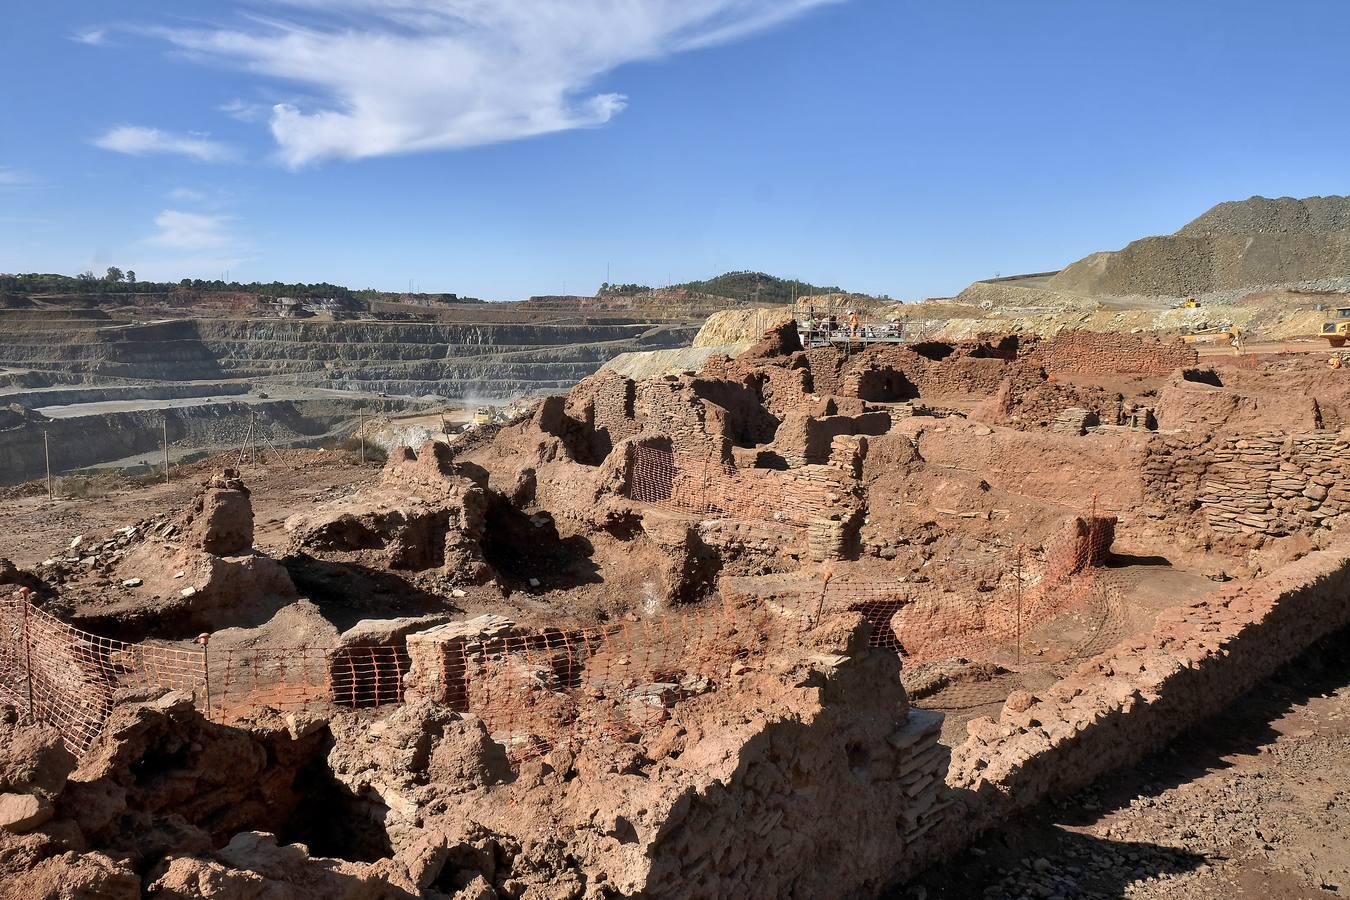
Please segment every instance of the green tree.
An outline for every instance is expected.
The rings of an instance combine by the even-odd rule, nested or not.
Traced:
[[[135,284],[137,279],[134,270],[128,270],[125,274],[125,279],[128,284]]]
[[[105,281],[110,282],[120,282],[123,278],[123,273],[121,269],[115,266],[111,266],[107,268],[105,276]]]

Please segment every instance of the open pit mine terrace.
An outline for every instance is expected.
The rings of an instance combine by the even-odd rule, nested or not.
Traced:
[[[190,503],[61,548],[33,570],[0,567],[0,895],[128,897],[839,898],[875,895],[940,861],[1019,811],[1134,761],[1226,705],[1350,617],[1350,550],[1341,527],[1350,508],[1350,376],[1293,357],[1225,358],[1206,366],[1180,341],[1080,332],[867,348],[803,350],[790,322],[735,359],[714,354],[698,373],[634,380],[607,369],[534,404],[531,415],[454,443],[396,449],[379,479],[341,497],[294,510],[283,550],[257,551],[248,471],[217,471]],[[205,378],[254,365],[222,351],[225,336],[184,336],[184,365]],[[105,337],[43,350],[98,365],[150,366]]]
[[[494,306],[487,314],[475,308],[476,321],[319,321],[286,319],[172,318],[148,321],[98,309],[50,307],[0,309],[0,456],[0,484],[15,484],[44,476],[48,461],[57,473],[97,467],[146,471],[160,463],[166,441],[173,461],[188,461],[249,442],[272,447],[310,447],[335,444],[355,431],[363,417],[426,413],[458,400],[472,406],[569,388],[619,353],[673,348],[687,344],[698,328],[694,319],[612,313],[566,319]]]

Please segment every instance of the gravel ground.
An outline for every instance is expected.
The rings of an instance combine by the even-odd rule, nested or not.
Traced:
[[[1347,632],[1323,643],[1218,718],[1184,736],[1165,751],[1062,802],[1045,804],[912,884],[889,895],[888,900],[970,900],[974,898],[1144,898],[1148,900],[1192,900],[1245,897],[1286,900],[1350,895],[1350,654],[1346,650]]]

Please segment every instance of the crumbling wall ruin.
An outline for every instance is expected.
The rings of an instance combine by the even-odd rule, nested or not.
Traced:
[[[1048,796],[1072,792],[1111,770],[1134,762],[1205,718],[1214,715],[1321,638],[1350,625],[1350,545],[1343,540],[1327,550],[1315,552],[1257,581],[1224,587],[1198,601],[1162,612],[1151,634],[1125,642],[1044,691],[1011,695],[997,721],[984,716],[968,723],[969,739],[954,750],[947,781],[960,813],[949,818],[933,847],[935,853],[962,845],[974,834],[992,827]]]
[[[1038,341],[1026,357],[1027,362],[1041,367],[1051,374],[1114,375],[1124,374],[1162,376],[1179,369],[1197,364],[1198,352],[1178,339],[1165,339],[1155,336],[1068,330]]]

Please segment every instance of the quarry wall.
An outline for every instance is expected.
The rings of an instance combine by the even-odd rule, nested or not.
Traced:
[[[356,420],[359,408],[385,412],[408,408],[403,400],[349,401],[326,399],[256,403],[231,402],[58,418],[0,431],[0,484],[18,483],[43,477],[47,466],[43,435],[47,435],[53,473],[101,465],[116,460],[143,454],[152,465],[160,465],[165,422],[171,454],[176,458],[185,452],[214,450],[243,443],[253,416],[258,416],[260,446],[299,446],[310,440],[328,439],[333,428]]]
[[[89,378],[184,380],[232,378],[274,378],[302,384],[363,388],[398,393],[499,398],[572,386],[620,352],[682,347],[695,335],[695,325],[604,320],[562,324],[511,323],[330,322],[270,319],[186,319],[155,323],[73,328],[64,320],[12,322],[0,314],[0,330],[13,330],[12,338],[0,346],[0,367],[52,369]]]

